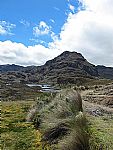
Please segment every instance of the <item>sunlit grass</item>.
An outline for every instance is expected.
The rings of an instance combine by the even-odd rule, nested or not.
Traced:
[[[4,150],[48,150],[53,149],[48,145],[46,144],[41,142],[42,135],[40,131],[35,129],[32,123],[27,123],[25,119],[30,108],[36,102],[32,101],[12,101],[8,102],[1,102],[2,107],[1,114],[1,149]],[[113,150],[113,121],[112,117],[108,117],[104,116],[97,117],[88,115],[86,115],[86,117],[89,123],[88,125],[88,129],[90,137],[89,138],[89,142],[90,150],[98,150],[102,148],[102,150]],[[69,144],[70,147],[70,143],[74,145],[74,144],[77,139],[73,139],[74,136],[76,132],[76,128],[73,128],[73,133],[69,136],[67,135],[66,137],[64,136],[60,143],[59,142],[56,146],[59,144],[62,144],[61,147],[63,144],[63,147]],[[86,121],[82,121],[84,119],[76,118],[75,117],[74,123],[78,120],[83,122],[78,122],[79,126],[77,126],[78,128]],[[73,122],[71,121],[69,125],[73,127]],[[47,123],[46,126],[50,125],[51,121]],[[47,97],[45,100],[44,98],[44,102],[48,101]],[[76,137],[80,137],[82,135],[78,134],[80,135]],[[55,120],[55,116],[53,116],[54,118]],[[64,104],[63,107],[64,109]],[[59,110],[60,112],[60,107]]]
[[[89,142],[90,144],[90,149],[93,150],[97,150],[101,148],[103,150],[113,150],[113,120],[109,118],[108,119],[103,117],[97,117],[91,116],[87,116],[88,119],[90,123],[89,126],[90,138]]]
[[[22,101],[18,101],[14,102],[1,102],[2,107],[1,114],[1,149],[4,150],[40,150],[44,149],[42,148],[41,137],[41,133],[37,130],[36,130],[32,124],[33,123],[27,123],[25,120],[27,113],[29,109],[33,104],[35,102],[28,101],[30,102]],[[47,145],[44,150],[49,149],[49,148]]]

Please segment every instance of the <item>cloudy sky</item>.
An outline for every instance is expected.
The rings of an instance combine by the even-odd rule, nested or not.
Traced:
[[[60,54],[64,51],[75,51],[80,53],[90,62],[96,65],[99,64],[113,67],[113,0],[0,0],[0,64],[17,64],[26,66],[29,65],[42,65],[48,60],[53,58]]]

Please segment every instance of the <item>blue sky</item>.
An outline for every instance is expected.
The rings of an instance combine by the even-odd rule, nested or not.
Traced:
[[[98,64],[103,65],[109,66],[113,66],[113,4],[113,0],[0,0],[0,64],[15,64],[27,66],[30,65],[42,65],[48,60],[52,59],[60,54],[65,51],[75,51],[80,53],[90,62],[96,65]]]
[[[49,35],[45,35],[36,37],[33,35],[33,27],[37,26],[40,22],[41,21],[45,22],[48,26],[51,26],[51,30],[56,34],[58,35],[60,32],[62,27],[66,20],[67,16],[69,12],[69,2],[66,0],[22,0],[1,0],[0,5],[0,20],[3,20],[12,24],[16,25],[16,27],[12,28],[11,32],[15,35],[12,35],[12,36],[8,34],[4,36],[0,36],[0,40],[4,41],[5,40],[11,40],[17,42],[21,42],[25,44],[26,46],[35,44],[36,43],[40,43],[40,40],[39,42],[35,42],[33,39],[43,40],[48,43],[48,42],[52,41],[51,37]],[[77,8],[78,6],[78,1],[77,1],[71,0],[73,1],[69,1]]]

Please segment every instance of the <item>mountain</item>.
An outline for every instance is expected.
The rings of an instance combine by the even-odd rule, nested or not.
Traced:
[[[8,65],[0,65],[0,72],[5,72],[12,71],[16,71],[24,69],[24,67],[22,66],[17,65],[13,64],[12,65],[6,64]]]
[[[113,67],[109,67],[103,66],[97,65],[99,66],[96,66],[98,73],[100,77],[109,79],[113,79]]]
[[[48,82],[51,81],[59,83],[64,83],[62,82],[69,83],[75,83],[77,78],[89,78],[98,77],[98,72],[95,66],[95,65],[90,64],[80,53],[74,52],[73,52],[66,51],[62,53],[62,54],[55,58],[46,62],[45,65],[42,66],[38,68],[39,76],[41,75],[42,79],[40,80]]]
[[[113,67],[97,66],[94,65],[88,62],[80,53],[74,52],[65,51],[60,55],[51,60],[47,61],[44,65],[40,66],[30,66],[26,67],[15,65],[1,65],[0,68],[0,73],[2,74],[1,78],[10,79],[11,81],[17,79],[17,77],[20,81],[25,82],[31,82],[50,83],[56,83],[60,84],[65,83],[81,83],[88,79],[101,78],[113,79]]]

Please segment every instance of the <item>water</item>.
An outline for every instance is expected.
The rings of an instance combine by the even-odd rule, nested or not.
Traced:
[[[27,86],[32,87],[41,87],[41,90],[39,91],[44,92],[58,92],[58,90],[57,90],[53,87],[51,85],[45,84],[26,84]]]
[[[26,84],[27,86],[32,87],[37,87],[38,86],[42,88],[51,88],[51,86],[47,84]]]
[[[27,86],[32,87],[38,87],[36,86],[42,87],[42,85],[40,84],[26,84]]]

